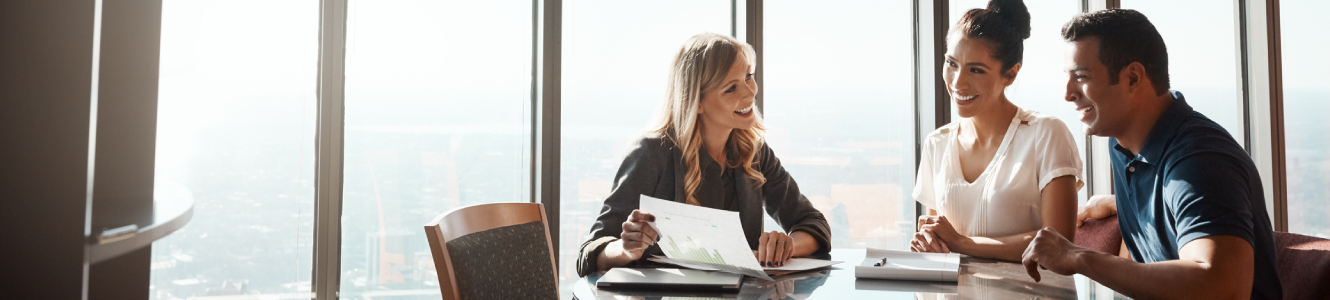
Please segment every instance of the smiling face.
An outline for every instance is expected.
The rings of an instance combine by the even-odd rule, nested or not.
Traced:
[[[1100,41],[1099,37],[1086,37],[1066,44],[1065,69],[1068,75],[1065,100],[1074,104],[1077,111],[1081,113],[1081,120],[1086,126],[1086,134],[1115,137],[1125,130],[1126,124],[1130,122],[1131,113],[1128,102],[1129,91],[1125,79],[1120,79],[1117,84],[1111,84],[1107,66],[1103,64],[1099,57]]]
[[[710,130],[748,129],[753,127],[757,120],[755,105],[755,96],[758,91],[758,87],[751,73],[752,68],[744,54],[740,52],[719,86],[703,92],[698,111],[705,129]]]
[[[968,119],[984,112],[997,112],[1005,98],[1003,94],[1004,89],[1014,81],[1020,65],[1013,66],[1004,77],[1001,70],[1001,62],[992,56],[992,47],[988,41],[966,37],[961,34],[954,34],[948,40],[949,46],[943,68],[943,78],[960,117]]]

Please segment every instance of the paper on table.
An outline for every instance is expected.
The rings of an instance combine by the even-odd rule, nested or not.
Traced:
[[[767,267],[763,270],[768,272],[779,271],[802,271],[815,269],[834,265],[842,263],[842,261],[832,261],[815,259],[797,258],[792,258],[779,267]]]
[[[763,270],[770,275],[773,273],[788,273],[792,271],[805,271],[834,265],[842,263],[841,261],[832,261],[815,259],[799,258],[792,258],[780,267],[764,267]],[[648,259],[651,261],[662,263],[675,265],[693,269],[718,271],[720,270],[705,264],[681,259],[668,258],[668,257],[655,256]]]
[[[740,223],[738,213],[679,203],[641,195],[639,209],[655,216],[657,221],[648,223],[660,234],[659,245],[667,257],[701,263],[722,271],[745,275],[766,280],[772,280],[763,270],[749,248]]]
[[[957,281],[960,262],[960,254],[954,253],[924,253],[868,248],[865,260],[855,268],[855,277],[860,278],[872,278],[906,280],[941,281]],[[884,257],[887,262],[884,266],[874,266],[875,263],[881,262]]]

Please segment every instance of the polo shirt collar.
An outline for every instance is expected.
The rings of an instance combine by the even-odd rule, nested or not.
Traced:
[[[1174,99],[1172,103],[1159,118],[1156,122],[1145,142],[1142,146],[1140,153],[1136,155],[1136,159],[1146,163],[1151,163],[1156,162],[1163,153],[1169,141],[1173,137],[1185,118],[1195,110],[1186,102],[1182,93],[1175,90],[1169,90]],[[1118,151],[1130,158],[1132,157],[1130,150],[1125,148],[1120,145],[1115,145]]]

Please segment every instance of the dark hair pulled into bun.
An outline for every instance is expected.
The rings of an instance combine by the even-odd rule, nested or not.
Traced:
[[[1002,62],[1001,71],[1004,73],[1023,60],[1023,40],[1030,36],[1031,29],[1029,12],[1022,0],[990,0],[985,9],[971,9],[965,13],[953,28],[952,33],[959,33],[968,38],[988,40],[991,44],[993,49],[992,57]]]
[[[987,6],[987,10],[996,14],[1007,22],[1021,39],[1029,39],[1031,28],[1030,22],[1031,16],[1026,6],[1022,0],[990,0]]]

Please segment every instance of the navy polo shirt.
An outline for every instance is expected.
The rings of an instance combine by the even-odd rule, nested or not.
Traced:
[[[1255,165],[1243,148],[1225,129],[1188,105],[1180,92],[1171,91],[1174,101],[1155,124],[1138,155],[1120,146],[1116,139],[1110,139],[1112,167],[1120,230],[1134,261],[1147,263],[1179,259],[1180,249],[1190,241],[1208,236],[1227,235],[1244,239],[1252,245],[1255,264],[1251,299],[1282,299],[1271,221],[1268,217],[1261,181]]]

